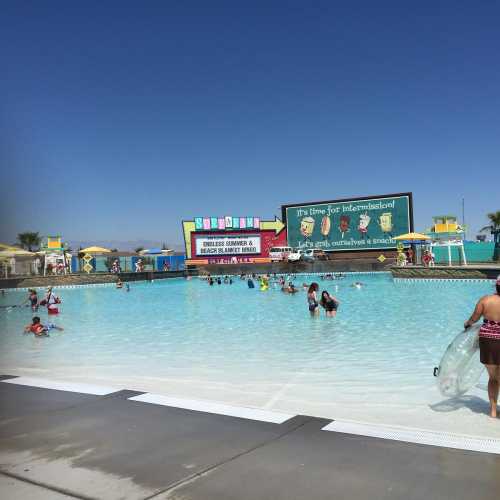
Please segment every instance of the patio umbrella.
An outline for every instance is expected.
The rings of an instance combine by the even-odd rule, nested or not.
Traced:
[[[93,246],[80,250],[80,252],[85,253],[91,254],[102,253],[109,253],[112,251],[111,250],[101,247],[96,246]]]
[[[411,232],[413,233],[407,233],[393,238],[394,240],[403,241],[415,242],[424,241],[429,241],[432,239],[431,238],[423,234],[419,233]]]
[[[35,254],[36,253],[30,252],[20,248],[2,244],[0,244],[0,257],[5,257],[28,256],[34,256]]]

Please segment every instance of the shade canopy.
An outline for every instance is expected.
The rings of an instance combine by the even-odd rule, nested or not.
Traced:
[[[80,250],[80,252],[92,254],[93,253],[109,253],[112,251],[111,250],[101,247],[96,246],[93,246]]]
[[[27,251],[21,248],[9,245],[4,244],[0,244],[0,257],[5,257],[28,256],[33,256],[36,254],[35,253]]]
[[[403,241],[429,241],[432,239],[431,238],[423,234],[419,233],[411,232],[413,233],[407,233],[393,238],[394,240]]]
[[[149,249],[145,249],[138,253],[143,254],[148,254],[152,255],[157,254],[162,254],[162,249],[160,248],[153,248]]]

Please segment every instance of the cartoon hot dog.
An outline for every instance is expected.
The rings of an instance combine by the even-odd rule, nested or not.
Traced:
[[[326,239],[327,239],[331,229],[331,221],[330,217],[325,215],[322,219],[321,224],[321,233],[326,241]]]

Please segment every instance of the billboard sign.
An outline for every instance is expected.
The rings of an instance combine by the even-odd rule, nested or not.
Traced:
[[[413,231],[412,193],[406,193],[394,194],[362,198],[338,200],[300,204],[286,205],[282,207],[283,217],[286,222],[289,246],[301,248],[317,248],[329,251],[376,250],[396,248],[397,243],[393,238],[398,235]]]
[[[220,255],[249,255],[261,253],[261,236],[258,234],[228,234],[226,235],[203,235],[195,236],[195,253],[196,257],[208,257]]]

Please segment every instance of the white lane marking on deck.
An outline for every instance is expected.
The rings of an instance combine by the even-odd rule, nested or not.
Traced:
[[[411,428],[405,428],[394,426],[377,425],[371,424],[336,420],[322,428],[322,430],[392,440],[411,443],[450,448],[496,454],[500,454],[500,439],[473,436]]]
[[[207,401],[176,398],[150,393],[140,395],[128,398],[130,400],[196,411],[235,417],[280,424],[294,417],[294,415],[253,408],[241,407]]]
[[[19,385],[41,388],[72,392],[95,395],[107,395],[122,390],[117,388],[93,385],[91,384],[64,382],[32,377],[17,377],[14,378],[1,381],[1,382]]]

